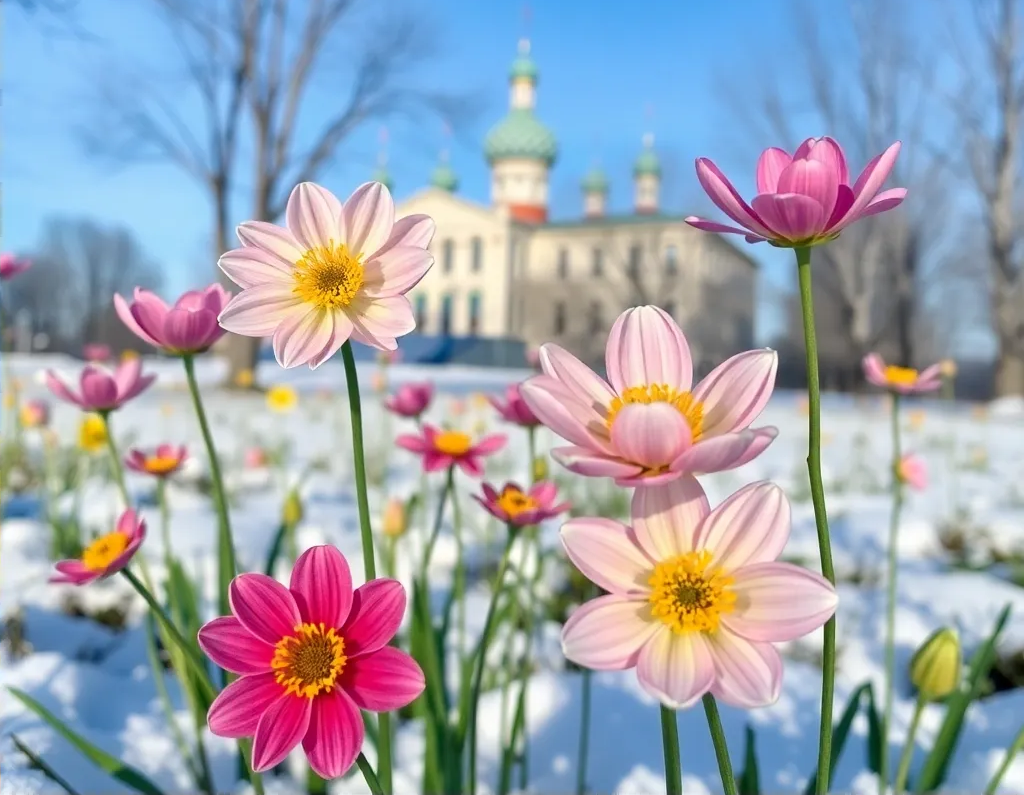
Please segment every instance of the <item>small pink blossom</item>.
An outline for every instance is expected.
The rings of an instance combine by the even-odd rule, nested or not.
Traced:
[[[912,453],[907,453],[901,457],[897,469],[897,474],[900,482],[909,486],[916,491],[923,491],[927,489],[928,483],[928,477],[927,466],[922,458]]]
[[[906,188],[895,188],[879,192],[892,170],[900,149],[900,142],[895,143],[871,161],[851,187],[845,155],[837,142],[829,137],[805,139],[793,155],[774,147],[765,150],[758,160],[756,178],[758,192],[749,206],[717,166],[707,158],[697,158],[696,168],[699,181],[710,198],[739,228],[692,216],[685,219],[688,224],[709,232],[742,234],[751,243],[766,241],[781,247],[802,247],[827,242],[857,220],[892,209],[901,204],[906,194]]]
[[[165,478],[179,471],[187,458],[187,448],[183,445],[162,444],[149,452],[136,448],[129,450],[124,462],[127,468],[138,473],[151,475],[158,478]]]
[[[239,677],[219,694],[208,711],[208,725],[213,734],[231,739],[253,736],[252,767],[258,773],[280,764],[300,743],[312,769],[325,780],[340,777],[352,767],[364,744],[364,724],[360,711],[385,712],[400,709],[415,700],[426,687],[423,672],[410,656],[389,644],[403,619],[407,595],[399,581],[377,578],[353,590],[350,569],[343,555],[333,546],[315,546],[300,555],[287,588],[264,574],[246,573],[233,579],[229,592],[232,615],[214,619],[201,628],[197,638],[202,651],[216,664]]]
[[[571,503],[567,501],[556,504],[557,486],[553,482],[543,481],[536,483],[525,492],[515,483],[506,483],[500,492],[487,483],[482,484],[483,495],[473,495],[476,500],[489,512],[501,521],[520,527],[534,525],[565,512],[571,507]]]
[[[507,387],[504,401],[494,396],[488,396],[488,400],[505,421],[527,428],[535,427],[542,424],[522,397],[519,384],[514,384]]]
[[[0,255],[0,281],[6,281],[23,272],[29,269],[32,263],[29,259],[16,257],[13,253],[4,253]]]
[[[170,307],[161,298],[147,290],[136,288],[131,304],[119,294],[114,296],[114,304],[117,314],[128,329],[145,342],[168,353],[179,355],[200,353],[210,348],[225,332],[218,324],[218,316],[232,296],[219,284],[215,283],[202,290],[193,290],[185,293]]]
[[[117,523],[115,530],[93,540],[85,549],[79,559],[59,561],[54,565],[57,573],[50,578],[50,583],[64,583],[82,586],[97,580],[106,578],[124,569],[138,550],[146,537],[146,523],[130,508],[122,514]]]
[[[269,459],[265,450],[260,447],[249,447],[244,454],[244,464],[246,468],[253,469],[260,469],[267,466]]]
[[[864,357],[862,364],[864,375],[869,383],[902,395],[929,393],[938,390],[942,385],[941,364],[935,364],[920,372],[912,368],[886,364],[878,353],[871,353]]]
[[[103,343],[87,343],[83,348],[83,357],[87,362],[94,363],[105,363],[111,360],[112,356],[112,352],[110,346]]]
[[[429,405],[433,396],[434,388],[432,383],[428,381],[417,383],[410,382],[401,385],[394,394],[386,398],[384,402],[385,407],[391,412],[404,417],[415,418],[420,417]]]
[[[138,358],[120,362],[113,372],[96,365],[86,365],[82,371],[79,381],[79,392],[75,392],[51,370],[46,371],[46,383],[51,392],[58,398],[74,404],[86,411],[103,413],[117,409],[149,387],[154,382],[156,375],[141,375],[141,362]]]
[[[424,470],[428,472],[444,470],[454,465],[458,466],[467,474],[473,477],[481,477],[483,473],[483,458],[499,451],[505,446],[507,438],[503,433],[485,436],[475,443],[470,435],[459,431],[447,430],[439,430],[432,426],[424,423],[421,434],[404,434],[397,437],[395,445],[422,456]]]

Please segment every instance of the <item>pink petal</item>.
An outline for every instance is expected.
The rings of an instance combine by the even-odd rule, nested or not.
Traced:
[[[863,358],[862,363],[862,367],[865,377],[869,383],[882,388],[888,388],[889,384],[885,374],[885,363],[881,356],[877,353],[870,353]]]
[[[156,345],[161,348],[164,344],[164,324],[170,310],[160,302],[145,302],[137,301],[130,309],[131,314],[137,325],[151,338],[156,341]]]
[[[703,231],[726,234],[741,234],[747,237],[747,242],[763,242],[766,238],[750,234],[748,230],[700,218],[696,216],[688,216],[683,220],[689,225]]]
[[[663,384],[681,391],[688,391],[692,382],[692,361],[688,344],[681,330],[669,314],[654,306],[640,306],[625,311],[616,320],[609,334],[606,346],[606,369],[611,386],[621,395],[628,387]]]
[[[395,246],[379,254],[364,264],[364,278],[362,290],[365,295],[372,297],[388,297],[406,293],[422,279],[433,265],[434,259],[430,252],[422,248],[409,246]]]
[[[394,204],[390,193],[384,185],[378,182],[370,182],[360,186],[344,204],[344,217],[348,248],[353,254],[360,253],[366,255],[368,259],[385,245],[392,233],[394,224]]]
[[[813,199],[822,209],[821,222],[824,223],[831,215],[837,200],[839,183],[836,173],[832,170],[831,166],[813,159],[795,160],[779,177],[777,193],[802,195]]]
[[[521,385],[520,394],[527,405],[540,421],[556,434],[582,448],[590,450],[597,449],[611,452],[610,443],[591,432],[593,427],[598,426],[607,433],[603,420],[593,407],[583,403],[578,395],[554,377],[539,374]]]
[[[335,688],[329,693],[322,693],[313,699],[308,729],[302,741],[303,748],[312,769],[321,777],[328,780],[340,777],[352,767],[361,750],[365,735],[365,729],[361,714],[351,698],[340,688]]]
[[[591,477],[606,477],[618,479],[638,477],[645,471],[638,465],[599,453],[588,448],[578,447],[558,447],[551,451],[552,455],[562,466],[575,473]]]
[[[436,224],[430,216],[421,214],[414,214],[396,220],[388,240],[377,252],[377,256],[400,246],[424,249],[428,247],[434,235],[436,228]]]
[[[377,651],[351,659],[346,663],[340,684],[359,708],[375,712],[386,712],[400,709],[413,702],[424,691],[425,683],[423,671],[413,658],[396,648],[385,646]]]
[[[433,472],[446,470],[451,466],[455,465],[456,461],[453,457],[431,450],[429,450],[424,453],[423,467],[426,472]],[[476,476],[482,473],[478,465],[475,469],[471,469],[470,474]]]
[[[65,583],[79,585],[88,583],[99,578],[102,573],[87,569],[80,560],[62,560],[53,564],[57,574],[50,577],[48,581],[55,584]]]
[[[549,481],[540,481],[532,486],[529,490],[528,494],[541,505],[546,507],[551,505],[557,496],[557,485]]]
[[[603,419],[607,412],[607,408],[615,396],[609,385],[576,357],[561,347],[553,344],[546,344],[541,346],[539,354],[541,368],[545,374],[561,382],[578,401],[591,409],[596,417]]]
[[[314,370],[335,355],[340,348],[351,338],[354,329],[351,321],[342,311],[335,311],[328,315],[333,327],[328,342],[324,348],[309,359],[308,363],[310,368]]]
[[[414,453],[422,454],[433,448],[423,437],[412,434],[403,434],[396,437],[395,442],[396,446]]]
[[[64,382],[51,370],[47,370],[45,374],[46,385],[54,395],[61,399],[83,408],[86,408],[81,398],[70,390]]]
[[[228,331],[245,336],[265,337],[274,333],[280,324],[297,313],[304,313],[309,310],[294,293],[288,288],[276,283],[267,283],[245,289],[231,299],[218,318],[220,325]]]
[[[116,314],[130,331],[144,341],[152,345],[159,347],[159,343],[141,327],[132,315],[131,308],[127,301],[119,294],[115,294],[113,300]]]
[[[288,694],[279,698],[267,708],[260,719],[255,732],[252,749],[252,767],[255,772],[263,772],[281,763],[304,738],[310,725],[313,699]]]
[[[736,354],[711,371],[697,386],[693,393],[694,398],[703,404],[703,416],[702,427],[705,437],[746,429],[766,406],[773,392],[778,364],[778,354],[769,348]]]
[[[303,182],[294,187],[288,199],[286,210],[286,223],[289,230],[304,249],[309,250],[345,242],[346,238],[342,216],[343,212],[341,202],[332,194],[324,188],[312,182]]]
[[[303,257],[305,252],[302,246],[288,229],[267,222],[257,221],[250,221],[241,224],[237,227],[236,234],[243,245],[256,247],[279,259],[283,268],[292,269],[299,260]]]
[[[690,476],[683,476],[665,485],[649,487],[638,487],[634,492],[631,507],[631,521],[636,539],[646,554],[656,562],[695,550],[694,541],[697,529],[702,521],[710,512],[709,502],[706,494],[696,479]]]
[[[308,309],[304,312],[294,312],[284,319],[274,332],[273,339],[273,347],[276,359],[280,366],[289,368],[305,364],[328,346],[331,341],[334,329],[333,314],[326,309]]]
[[[823,163],[836,176],[836,180],[839,185],[847,185],[849,181],[849,174],[845,155],[839,144],[830,137],[826,136],[817,140],[811,147],[806,156],[809,160],[814,160]]]
[[[723,623],[735,633],[751,641],[768,642],[790,641],[808,634],[822,626],[835,612],[838,599],[834,588],[822,576],[801,567],[782,562],[764,562],[740,567],[732,573],[736,583],[731,588],[737,595],[736,611],[722,617]]]
[[[345,623],[351,608],[353,596],[352,578],[349,566],[345,558],[335,546],[320,545],[309,548],[298,557],[292,572],[289,586],[297,605],[303,622],[315,624],[323,623],[327,627],[339,628]]]
[[[729,470],[744,465],[758,456],[773,442],[779,431],[773,427],[755,428],[708,438],[703,438],[677,458],[671,465],[672,471],[704,474]]]
[[[703,633],[694,633],[677,634],[662,624],[658,632],[642,649],[637,664],[637,678],[644,690],[671,709],[686,709],[708,692],[714,682],[715,670],[708,644]]]
[[[847,185],[839,185],[836,203],[823,231],[825,234],[835,232],[849,223],[847,215],[855,200],[855,196],[852,189]]]
[[[482,438],[472,447],[470,453],[475,456],[488,455],[495,453],[503,449],[507,443],[507,436],[504,434],[492,434]]]
[[[901,204],[905,198],[907,192],[906,188],[894,188],[880,193],[857,215],[848,214],[843,220],[844,227],[855,221],[893,209]]]
[[[828,217],[819,203],[813,199],[799,194],[760,194],[753,199],[752,206],[764,221],[776,231],[773,238],[781,238],[788,241],[802,241],[810,238],[821,232]]]
[[[379,342],[408,334],[416,329],[415,318],[410,301],[403,295],[376,298],[360,295],[344,310],[354,326],[364,335]]]
[[[175,350],[200,350],[207,347],[220,330],[216,315],[206,310],[195,311],[177,310],[171,310],[166,317],[164,324],[164,341],[166,346]]]
[[[101,409],[114,407],[118,401],[118,388],[113,378],[103,371],[86,366],[80,377],[80,388],[84,402],[91,407]]]
[[[225,252],[218,260],[218,267],[236,284],[243,288],[248,288],[263,284],[276,283],[294,286],[294,263],[288,263],[277,256],[254,246],[247,246]]]
[[[737,224],[759,236],[771,239],[777,237],[758,217],[756,213],[741,197],[722,172],[708,158],[700,158],[695,162],[698,180],[715,205]]]
[[[398,347],[396,338],[382,337],[378,338],[363,332],[359,327],[353,326],[350,339],[372,348],[383,351],[392,352],[396,351]]]
[[[198,642],[201,649],[215,664],[232,673],[243,675],[267,673],[271,670],[271,661],[274,655],[274,647],[253,635],[233,616],[225,616],[216,618],[204,625],[198,632]]]
[[[347,620],[340,633],[345,641],[345,653],[350,658],[376,651],[388,643],[398,631],[405,611],[406,595],[402,584],[392,579],[380,578],[367,583],[354,590],[352,607]]]
[[[712,689],[713,694],[725,703],[742,708],[762,707],[775,703],[778,699],[781,689],[783,666],[778,652],[771,644],[750,642],[725,629],[717,632],[707,636],[708,644],[714,663],[716,681]]]
[[[892,170],[899,153],[901,146],[901,142],[895,142],[882,153],[873,159],[860,174],[853,187],[856,199],[841,223],[847,218],[857,218],[868,205],[876,196]]]
[[[790,504],[781,488],[767,481],[748,485],[736,492],[710,512],[695,534],[695,548],[710,551],[714,557],[714,565],[722,567],[729,573],[749,564],[775,561],[782,551],[788,539],[791,526]]]
[[[691,431],[685,419],[679,411],[667,403],[635,404],[624,405],[614,419],[611,430],[611,438],[614,449],[624,459],[652,469],[668,465],[687,450],[691,442]]]
[[[758,160],[756,170],[756,185],[758,194],[768,194],[780,192],[778,188],[779,175],[793,162],[792,156],[780,148],[770,147],[762,152]]]
[[[645,598],[650,591],[648,583],[654,565],[640,547],[632,530],[613,520],[595,517],[571,519],[562,526],[560,535],[565,550],[572,563],[590,580],[610,593],[629,598]]]
[[[562,629],[562,648],[566,657],[577,664],[595,670],[624,670],[634,667],[643,646],[664,625],[651,615],[650,604],[644,599],[628,599],[615,595],[606,595],[590,600],[572,612]]]
[[[484,474],[484,469],[482,460],[475,456],[469,454],[454,459],[454,463],[468,475],[473,478],[481,478]],[[428,467],[428,471],[438,471],[436,470],[430,470]]]
[[[251,676],[244,676],[231,683],[220,692],[211,705],[207,717],[210,730],[216,736],[234,739],[253,736],[256,732],[259,721],[265,711],[274,703],[285,696],[283,687],[276,682],[274,673],[264,673]]]
[[[301,622],[301,617],[294,599],[288,589],[270,577],[260,573],[247,573],[236,576],[230,583],[229,596],[232,612],[249,632],[270,644],[277,644],[283,637],[290,636]]]

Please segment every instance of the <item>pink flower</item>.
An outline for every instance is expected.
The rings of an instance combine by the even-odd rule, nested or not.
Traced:
[[[927,489],[928,483],[928,474],[926,465],[923,459],[914,454],[909,453],[902,456],[898,464],[897,475],[900,482],[909,486],[916,491],[923,491]]]
[[[421,694],[425,685],[422,670],[411,657],[388,644],[400,626],[407,598],[400,582],[376,578],[353,591],[349,566],[340,552],[332,546],[316,546],[305,551],[296,562],[288,589],[264,574],[245,573],[232,580],[229,596],[233,615],[210,620],[198,633],[199,646],[214,663],[240,676],[219,694],[208,711],[208,726],[214,735],[230,738],[253,737],[252,768],[259,773],[281,763],[300,742],[313,770],[326,780],[344,775],[359,754],[365,737],[361,710],[388,712],[406,706]]]
[[[109,361],[112,357],[112,352],[110,346],[102,343],[89,343],[83,346],[83,358],[87,361],[93,363],[104,363]]]
[[[687,223],[705,231],[743,234],[751,244],[766,240],[783,247],[811,246],[833,239],[845,228],[857,220],[895,208],[903,201],[907,189],[895,188],[878,193],[893,167],[900,149],[900,142],[893,144],[868,164],[851,187],[845,154],[833,138],[806,139],[792,156],[780,148],[768,148],[758,159],[756,179],[758,195],[748,205],[714,163],[706,158],[696,159],[697,176],[703,188],[717,207],[742,228],[726,225],[692,216],[685,219]]]
[[[489,512],[501,521],[519,527],[533,525],[567,511],[572,506],[568,501],[556,504],[557,490],[556,484],[544,480],[535,484],[526,493],[514,483],[506,483],[500,493],[487,483],[482,484],[483,496],[473,495],[476,500]]]
[[[141,375],[141,362],[138,358],[120,362],[112,374],[106,369],[91,364],[84,367],[80,376],[79,393],[74,392],[51,370],[46,371],[46,383],[51,392],[60,399],[74,404],[86,411],[107,412],[117,409],[149,387],[155,379],[155,375]]]
[[[20,413],[20,421],[23,426],[30,428],[39,428],[47,426],[50,420],[50,405],[47,401],[39,399],[34,399],[26,401],[22,407]]]
[[[154,293],[140,288],[135,288],[133,301],[129,303],[119,294],[114,296],[115,309],[122,322],[140,339],[168,353],[180,355],[200,353],[208,349],[223,336],[224,331],[218,324],[218,316],[231,298],[231,294],[220,285],[215,283],[202,290],[187,291],[170,307]]]
[[[920,372],[915,369],[886,364],[879,354],[871,353],[864,357],[862,364],[864,375],[868,382],[876,386],[904,395],[933,392],[942,387],[941,364],[935,364]]]
[[[245,222],[236,230],[243,246],[223,254],[218,263],[222,270],[243,289],[222,311],[219,322],[227,330],[244,336],[273,336],[274,353],[281,367],[292,367],[307,363],[314,369],[333,355],[350,338],[377,349],[395,350],[396,338],[415,330],[415,316],[405,293],[421,280],[434,261],[427,248],[436,226],[426,215],[413,215],[395,221],[395,207],[388,189],[377,181],[361,185],[344,204],[324,188],[309,182],[300,184],[291,192],[286,211],[286,228],[259,221]]]
[[[153,451],[149,453],[139,449],[130,449],[124,463],[128,469],[139,473],[152,475],[159,478],[166,478],[178,471],[187,458],[187,448],[182,445],[161,444]]]
[[[266,451],[259,447],[253,447],[246,449],[244,455],[244,464],[246,468],[253,469],[258,469],[266,467],[269,460]]]
[[[521,395],[519,384],[514,384],[507,387],[504,403],[500,398],[488,395],[488,400],[505,421],[527,428],[535,427],[541,424],[540,420],[536,417]]]
[[[507,437],[502,434],[487,435],[474,444],[472,438],[467,434],[459,431],[439,430],[428,424],[423,424],[422,435],[406,434],[397,436],[396,445],[409,451],[423,456],[423,467],[426,472],[444,470],[453,465],[457,465],[470,476],[479,477],[483,475],[482,457],[498,452],[506,445]]]
[[[10,253],[4,253],[0,255],[0,281],[6,281],[23,272],[31,267],[31,261],[27,259],[17,257]]]
[[[434,388],[432,382],[423,382],[421,383],[408,383],[401,385],[393,395],[385,399],[384,406],[391,412],[404,417],[417,418],[426,410],[432,398]]]
[[[713,511],[695,478],[683,478],[661,487],[636,489],[632,503],[632,528],[604,518],[572,518],[561,528],[562,542],[571,560],[587,578],[609,593],[579,607],[563,626],[562,643],[566,658],[595,671],[634,669],[644,690],[675,710],[691,706],[708,691],[726,703],[743,708],[769,705],[778,699],[784,665],[773,643],[799,638],[822,626],[836,609],[837,597],[833,588],[822,576],[791,564],[776,561],[790,533],[790,506],[782,490],[769,483],[754,483],[734,494]]]
[[[57,573],[51,577],[50,582],[83,585],[108,577],[120,571],[126,567],[145,539],[146,533],[146,523],[130,508],[122,514],[117,523],[115,530],[93,540],[84,550],[79,560],[60,560],[54,565]]]
[[[653,485],[675,479],[683,473],[709,473],[738,467],[759,455],[777,435],[775,427],[749,429],[772,395],[777,366],[777,353],[767,349],[743,352],[718,366],[692,390],[692,361],[685,336],[669,315],[657,307],[645,306],[625,311],[613,324],[606,346],[606,367],[610,385],[563,348],[549,343],[541,347],[542,374],[526,381],[521,388],[522,397],[541,422],[574,446],[553,449],[552,455],[571,471],[588,476],[611,477],[621,486]]]

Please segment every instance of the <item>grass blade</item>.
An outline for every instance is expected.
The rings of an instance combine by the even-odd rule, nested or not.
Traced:
[[[69,795],[80,795],[77,791],[44,760],[36,754],[23,743],[17,735],[11,734],[10,736],[13,743],[23,755],[25,755],[29,761],[29,766],[34,769],[38,769],[44,776],[53,781],[65,791]]]
[[[829,770],[833,772],[844,747],[864,694],[872,690],[870,682],[866,682],[852,692],[839,720],[833,727],[831,753]],[[812,795],[816,782],[817,768],[811,773],[804,791],[804,795]]]
[[[756,735],[752,726],[748,723],[745,728],[745,743],[744,766],[737,782],[739,795],[760,795],[759,773],[756,748]]]
[[[264,567],[264,573],[268,576],[273,576],[276,565],[282,549],[284,540],[288,530],[288,523],[282,522],[279,526],[272,541]]]

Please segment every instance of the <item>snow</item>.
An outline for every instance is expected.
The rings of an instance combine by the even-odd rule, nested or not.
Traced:
[[[890,749],[894,767],[914,705],[904,671],[915,646],[942,623],[958,627],[968,656],[987,634],[1005,603],[1015,606],[999,649],[1005,654],[1024,649],[1024,592],[1006,574],[1024,551],[1024,402],[1002,401],[982,414],[968,406],[936,402],[912,403],[904,414],[903,444],[926,460],[931,482],[927,492],[908,495],[900,527],[897,626],[897,698]],[[21,617],[31,652],[17,661],[3,648],[0,685],[22,688],[95,744],[140,770],[166,792],[187,791],[192,783],[176,750],[152,682],[141,624],[145,607],[119,577],[81,589],[46,584],[50,570],[48,528],[32,517],[4,519],[0,542],[0,610]],[[344,376],[340,365],[283,372],[272,363],[260,365],[262,383],[292,383],[303,396],[291,415],[272,415],[261,398],[218,391],[223,363],[205,358],[197,369],[227,474],[238,555],[242,568],[262,569],[287,489],[299,484],[305,508],[298,544],[334,543],[349,557],[357,584],[362,579]],[[889,520],[889,419],[884,399],[826,396],[823,418],[827,500],[839,587],[837,716],[853,690],[869,678],[881,693],[884,626],[884,559]],[[120,446],[185,440],[197,458],[169,490],[174,552],[213,594],[215,519],[209,499],[195,488],[205,475],[201,442],[178,362],[154,359],[145,368],[160,375],[156,386],[112,418]],[[800,792],[815,764],[820,695],[820,633],[784,646],[787,666],[781,698],[770,708],[748,712],[720,707],[736,771],[742,769],[745,726],[755,730],[763,792]],[[632,672],[593,674],[592,728],[587,779],[589,791],[627,794],[665,791],[658,705],[640,689]],[[539,666],[531,680],[528,703],[530,742],[529,789],[534,792],[571,792],[575,789],[582,677],[564,666],[555,622],[545,623],[533,650]],[[786,489],[794,504],[793,534],[784,557],[816,568],[818,551],[804,462],[807,434],[798,394],[776,394],[759,424],[778,425],[781,435],[765,454],[742,469],[702,479],[713,504],[752,479],[772,479]],[[488,462],[488,480],[526,479],[526,434],[499,423],[490,407],[466,398],[523,379],[525,372],[393,365],[387,372],[391,388],[407,380],[434,379],[439,391],[429,418],[470,429],[508,432],[510,447]],[[129,791],[90,763],[12,697],[0,698],[0,794],[59,792],[58,786],[30,768],[8,738],[13,732],[82,793]],[[1020,727],[1024,690],[999,693],[973,704],[945,786],[948,791],[981,791]],[[413,457],[388,443],[414,425],[385,415],[370,385],[376,366],[361,363],[373,517],[379,516],[386,496],[407,497],[418,490],[420,477]],[[468,497],[477,486],[461,475],[459,499],[470,545],[467,631],[472,639],[481,631],[489,593],[478,572],[497,561],[501,542],[498,526]],[[697,794],[722,790],[703,713],[699,708],[678,714],[685,791]],[[481,790],[493,788],[499,762],[501,695],[496,689],[482,697],[479,720]],[[860,716],[835,772],[835,791],[877,792],[877,783],[865,769],[866,721]],[[395,746],[396,792],[419,792],[424,740],[415,721],[400,727]],[[37,372],[46,366],[74,376],[79,364],[59,357],[11,357],[8,363],[29,397],[46,397]],[[119,506],[113,486],[93,479],[81,502],[82,520],[97,531],[110,526]],[[161,576],[162,545],[149,481],[130,475],[129,488],[142,503],[152,531],[143,550],[157,579]],[[622,506],[609,484],[572,477],[552,463],[551,469],[581,505]],[[235,743],[205,735],[219,791],[245,791],[235,780]],[[548,593],[560,588],[566,575],[554,522],[542,528],[549,554],[542,586]],[[119,632],[68,614],[68,599],[92,612],[115,606],[128,610],[128,629]],[[424,529],[415,525],[399,543],[398,576],[408,584]],[[456,550],[447,530],[437,545],[430,580],[443,583],[450,579]],[[286,466],[257,470],[243,468],[243,453],[254,444],[283,452]],[[940,724],[944,708],[929,705],[922,720],[915,760],[919,765]],[[301,792],[304,766],[298,754],[290,760],[296,778],[267,778],[268,793]],[[54,404],[53,425],[62,439],[73,439],[80,416],[72,407]],[[1010,766],[1000,791],[1024,791],[1024,759]],[[183,731],[191,730],[191,719],[173,676],[166,677]],[[358,773],[330,786],[333,793],[367,791]],[[964,552],[957,562],[941,540],[959,539]],[[544,430],[538,436],[541,451],[558,442]]]

